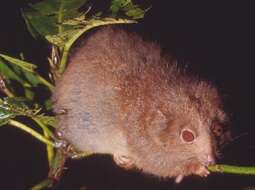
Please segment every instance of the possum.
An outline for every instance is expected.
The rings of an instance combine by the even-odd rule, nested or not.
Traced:
[[[216,136],[212,130],[216,124],[220,130],[226,119],[226,115],[222,108],[222,101],[216,88],[211,84],[188,74],[179,68],[174,58],[163,54],[159,45],[155,43],[144,41],[142,37],[119,28],[109,27],[103,27],[85,39],[70,57],[68,66],[64,73],[56,83],[56,87],[53,94],[54,110],[59,119],[59,126],[57,130],[63,139],[72,145],[76,151],[112,155],[115,162],[120,166],[128,169],[136,168],[146,173],[161,177],[174,177],[177,183],[181,181],[183,177],[191,174],[206,177],[209,173],[207,166],[215,163],[218,146]],[[64,110],[65,114],[60,114]]]

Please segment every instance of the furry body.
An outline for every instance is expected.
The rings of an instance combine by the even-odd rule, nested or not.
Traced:
[[[63,137],[79,151],[85,151],[110,154],[117,158],[124,155],[122,162],[116,162],[125,167],[125,160],[132,161],[132,165],[146,172],[159,176],[168,177],[179,176],[179,180],[182,176],[193,174],[204,176],[208,174],[206,166],[213,162],[216,150],[215,139],[211,131],[212,122],[224,122],[225,115],[221,108],[221,102],[216,89],[204,81],[199,81],[180,72],[174,60],[161,55],[160,47],[156,44],[145,42],[139,36],[116,29],[107,27],[99,30],[87,39],[70,58],[69,66],[63,75],[57,83],[53,98],[55,102],[54,109],[56,113],[66,109],[66,114],[60,116],[60,125],[59,130]],[[195,139],[191,143],[183,142],[182,131],[187,129]]]

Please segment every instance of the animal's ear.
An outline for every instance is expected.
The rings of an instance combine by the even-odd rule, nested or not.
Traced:
[[[114,160],[117,165],[123,168],[128,169],[134,168],[135,166],[133,158],[130,157],[130,156],[115,154],[114,153],[113,158]]]
[[[219,136],[223,135],[223,128],[220,123],[216,122],[213,122],[211,126],[211,130],[213,134],[217,137],[221,137]]]
[[[216,121],[214,121],[211,126],[211,131],[212,133],[215,137],[217,141],[218,145],[222,145],[228,142],[233,140],[233,138],[228,125],[220,123]]]

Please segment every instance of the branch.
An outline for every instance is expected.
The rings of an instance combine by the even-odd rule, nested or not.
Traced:
[[[208,166],[208,168],[211,172],[224,173],[234,174],[247,175],[255,175],[255,167],[253,166],[240,166],[224,165],[211,165],[213,166]]]
[[[75,154],[70,157],[73,159],[78,159],[76,160],[82,159],[89,156],[93,155],[95,153],[87,152],[82,152],[84,153]]]
[[[42,75],[36,74],[37,77],[41,83],[42,83],[49,88],[49,89],[52,93],[54,89],[54,85],[53,85],[41,76]]]
[[[8,124],[18,128],[28,133],[37,139],[46,144],[51,146],[55,147],[55,144],[53,142],[46,138],[42,135],[36,131],[32,129],[24,124],[12,119],[10,120],[9,120]]]
[[[46,179],[42,181],[38,184],[32,187],[30,190],[40,190],[48,188],[52,186],[53,185],[53,181],[50,179]]]
[[[47,139],[51,137],[54,137],[50,130],[38,119],[37,118],[33,118],[33,119],[43,130],[44,135]],[[49,167],[51,166],[51,163],[54,156],[54,151],[53,146],[52,146],[48,144],[47,143],[46,147],[48,159]]]

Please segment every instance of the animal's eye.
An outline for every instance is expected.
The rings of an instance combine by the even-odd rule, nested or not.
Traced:
[[[192,143],[195,139],[195,135],[193,131],[189,129],[183,129],[181,132],[181,140],[182,138],[183,142],[188,143]]]

